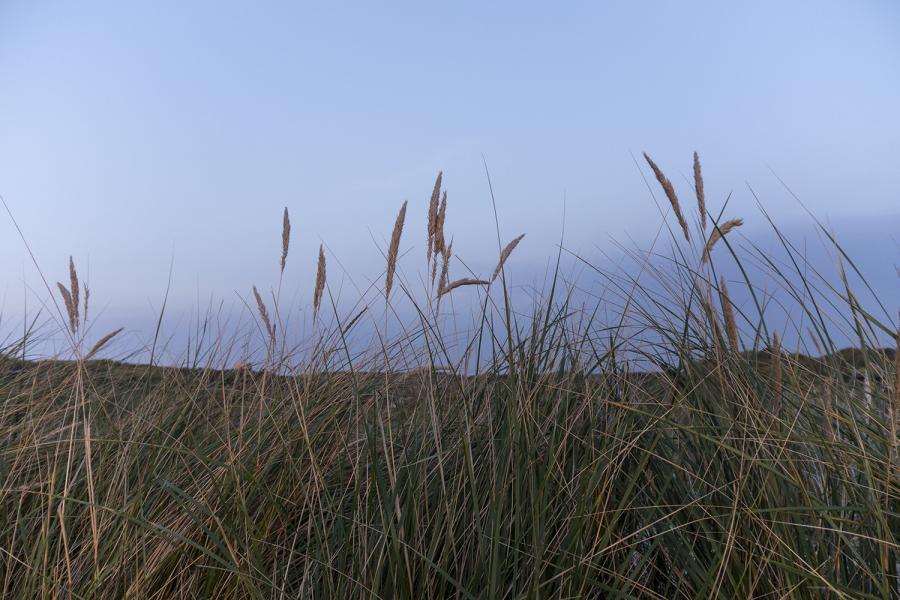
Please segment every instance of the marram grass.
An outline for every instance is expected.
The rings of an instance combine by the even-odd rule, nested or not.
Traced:
[[[467,273],[479,285],[445,284],[427,294],[477,294],[483,307],[468,338],[451,350],[432,297],[416,300],[418,320],[364,354],[351,352],[345,337],[363,315],[379,324],[383,314],[363,305],[328,329],[320,315],[314,348],[302,357],[283,350],[277,305],[270,311],[254,287],[266,362],[222,369],[222,353],[212,349],[189,368],[146,366],[91,359],[118,331],[81,356],[84,322],[70,316],[79,301],[74,262],[64,315],[74,338],[72,360],[21,361],[27,339],[8,345],[0,362],[0,598],[888,598],[900,595],[900,458],[897,446],[898,389],[895,316],[865,311],[850,288],[831,288],[809,277],[798,254],[795,273],[769,266],[805,324],[795,331],[768,321],[759,286],[749,279],[727,282],[755,292],[737,304],[714,268],[727,260],[744,262],[731,233],[710,253],[672,238],[674,253],[663,269],[648,265],[652,286],[624,275],[607,274],[618,318],[601,326],[595,307],[575,306],[557,277],[528,318],[510,308],[505,279]],[[439,176],[429,207],[426,274],[445,255]],[[383,302],[391,285],[413,297],[398,261],[405,203],[389,244]],[[322,257],[313,298],[318,312],[330,310]],[[856,349],[837,350],[839,329],[856,336]],[[802,354],[787,347],[801,336],[820,351]],[[706,217],[699,160],[695,159],[699,207]]]

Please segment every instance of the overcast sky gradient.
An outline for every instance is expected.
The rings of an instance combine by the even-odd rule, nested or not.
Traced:
[[[802,238],[811,232],[811,222],[773,174],[777,173],[814,213],[845,236],[896,310],[900,185],[900,4],[891,1],[615,2],[551,3],[387,3],[89,2],[65,3],[6,0],[0,4],[0,188],[49,280],[63,279],[69,253],[89,278],[95,303],[116,315],[152,316],[158,308],[174,254],[171,307],[187,309],[212,293],[223,298],[277,281],[281,209],[289,206],[295,231],[284,289],[307,303],[320,241],[329,248],[330,281],[352,276],[359,286],[379,276],[382,249],[401,202],[410,199],[404,272],[420,269],[427,199],[437,171],[443,169],[449,196],[447,224],[457,253],[475,270],[491,270],[497,245],[482,155],[491,171],[504,239],[527,233],[515,257],[523,273],[541,270],[566,225],[566,246],[589,257],[615,251],[613,241],[649,240],[662,219],[632,158],[647,150],[688,198],[691,152],[699,150],[714,211],[733,190],[727,216],[743,215],[748,239],[765,228],[748,183],[782,225]],[[47,296],[11,222],[0,217],[0,294],[5,318]]]

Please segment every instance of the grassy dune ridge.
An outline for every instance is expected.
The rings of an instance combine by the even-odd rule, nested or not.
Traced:
[[[425,290],[417,296],[395,265],[405,243],[405,202],[394,223],[379,304],[370,299],[296,348],[282,333],[278,283],[271,294],[254,288],[250,307],[256,312],[264,359],[224,365],[229,350],[210,346],[201,364],[180,368],[99,360],[117,333],[86,343],[87,296],[72,262],[69,281],[55,290],[72,355],[65,360],[21,361],[28,337],[4,348],[0,368],[0,597],[95,598],[888,598],[900,595],[900,454],[898,448],[897,315],[856,293],[857,267],[832,239],[841,260],[837,287],[809,266],[786,238],[782,263],[732,242],[742,220],[714,218],[707,212],[699,160],[694,156],[696,210],[689,211],[659,167],[646,157],[674,215],[669,255],[647,252],[642,277],[605,272],[617,318],[602,323],[600,308],[572,302],[572,285],[555,276],[527,314],[513,309],[505,267],[522,237],[499,243],[495,272],[455,278],[451,236],[443,232],[447,200],[438,177],[428,207]],[[457,293],[476,294],[482,308],[464,337],[445,337],[441,303]],[[767,281],[724,280],[716,266],[729,261],[740,268],[750,260],[767,267]],[[362,318],[383,327],[366,353],[351,351],[346,340]],[[325,255],[320,251],[312,305],[317,318],[330,309]],[[392,294],[413,300],[417,317],[389,336]],[[784,325],[767,321],[773,284],[793,318]],[[284,211],[281,268],[290,260],[290,219]],[[856,339],[855,348],[841,350],[836,339]],[[739,287],[751,301],[731,301]]]

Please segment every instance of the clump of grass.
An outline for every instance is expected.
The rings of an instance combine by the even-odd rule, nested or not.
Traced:
[[[367,296],[345,313],[336,301],[336,319],[293,347],[275,347],[275,323],[257,287],[252,287],[268,362],[257,372],[243,351],[244,334],[212,340],[192,367],[159,367],[96,359],[121,330],[106,335],[80,360],[24,361],[15,342],[0,354],[0,597],[167,598],[892,598],[900,592],[900,490],[896,471],[899,350],[878,343],[898,335],[894,316],[865,309],[848,284],[843,291],[804,266],[804,257],[786,243],[791,274],[768,257],[735,247],[738,299],[706,256],[651,256],[641,263],[651,282],[589,264],[609,282],[601,302],[584,305],[558,274],[527,310],[495,302],[496,288],[475,276],[448,281],[453,242],[443,243],[445,196],[429,218],[429,272],[439,263],[438,299],[460,286],[484,285],[484,299],[470,329],[448,329],[446,317],[425,309],[434,292],[433,279],[413,319],[395,334],[376,330],[372,349],[358,349],[348,340],[369,313]],[[407,208],[403,203],[390,239],[384,297],[389,301]],[[788,292],[777,300],[795,320],[773,320],[764,292],[775,286]],[[320,311],[325,279],[324,249],[320,244],[312,312]],[[813,355],[787,350],[809,325],[817,349]],[[751,280],[739,261],[770,266]],[[58,285],[68,312],[77,286]],[[853,351],[835,345],[840,334],[860,340]],[[502,250],[494,279],[522,236]]]

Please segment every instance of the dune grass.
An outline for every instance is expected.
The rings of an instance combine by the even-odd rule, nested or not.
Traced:
[[[313,297],[318,326],[304,353],[286,349],[277,291],[272,299],[252,288],[265,359],[223,365],[227,353],[213,339],[199,361],[173,368],[96,360],[119,331],[83,350],[87,299],[73,262],[59,317],[73,346],[71,360],[21,361],[28,336],[5,347],[0,367],[0,597],[42,598],[887,598],[900,596],[900,476],[897,422],[900,400],[894,315],[866,310],[841,269],[836,287],[812,269],[786,238],[784,262],[732,243],[737,220],[716,220],[706,209],[699,159],[694,160],[699,219],[692,235],[672,183],[647,158],[677,216],[669,254],[637,254],[642,275],[604,272],[585,261],[611,292],[597,307],[573,302],[574,283],[563,283],[558,267],[528,314],[515,309],[505,268],[521,235],[502,248],[494,275],[449,279],[450,243],[443,230],[446,200],[439,175],[428,209],[426,289],[418,299],[397,266],[407,204],[402,204],[386,254],[386,278],[377,298],[325,326],[322,315],[330,309],[322,249]],[[463,337],[446,335],[439,303],[458,292],[478,296],[481,308]],[[389,336],[391,288],[413,302],[416,318]],[[363,317],[383,326],[366,353],[352,349],[348,337]],[[764,294],[776,284],[796,319],[774,324]],[[290,221],[285,210],[280,267],[288,260]],[[743,276],[726,282],[716,267],[729,260]],[[751,281],[749,263],[763,265],[768,281]],[[841,350],[836,342],[849,334],[856,347]],[[844,269],[857,270],[834,241]],[[615,305],[614,318],[605,320],[601,303]],[[747,302],[733,300],[735,289],[746,291]]]

